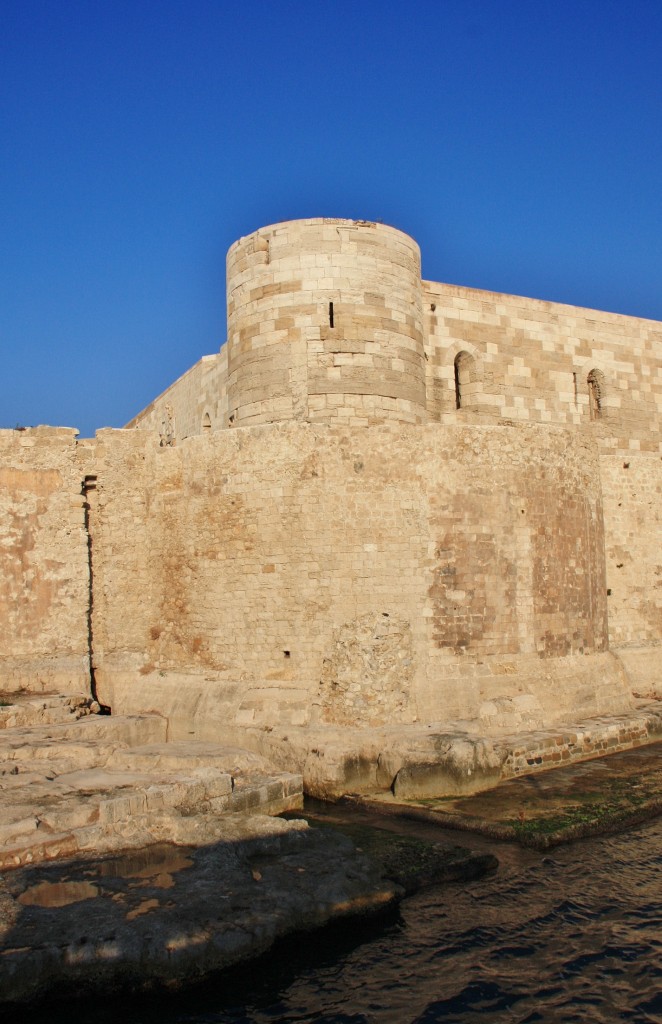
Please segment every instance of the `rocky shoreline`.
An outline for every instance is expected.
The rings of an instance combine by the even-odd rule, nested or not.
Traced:
[[[474,853],[448,840],[438,842],[405,833],[410,818],[541,849],[585,836],[628,827],[662,812],[661,743],[531,776],[505,781],[489,792],[434,800],[397,800],[393,794],[344,801],[403,824],[398,829],[379,827],[379,819],[350,820],[329,810],[303,818],[301,777],[279,772],[256,754],[208,743],[167,743],[156,718],[103,718],[87,699],[31,700],[21,708],[0,708],[0,829],[0,1003],[4,1008],[37,1007],[44,1000],[95,997],[103,992],[156,993],[195,984],[219,971],[227,972],[265,953],[283,938],[397,909],[398,901],[425,886],[476,879],[498,867],[492,853]]]
[[[378,841],[363,833],[358,844],[337,830],[310,827],[301,817],[279,818],[283,812],[299,814],[303,799],[301,776],[279,771],[257,754],[213,743],[167,742],[164,720],[156,716],[102,716],[88,697],[43,696],[6,699],[0,707],[0,1003],[6,1007],[45,999],[83,997],[107,991],[148,991],[188,985],[264,953],[281,937],[383,910],[423,884],[479,875],[496,867],[496,859],[459,848],[392,838]]]
[[[568,842],[624,831],[662,815],[662,743],[659,742],[542,773],[503,781],[491,791],[471,795],[423,800],[397,800],[392,794],[345,798],[349,805],[392,818],[424,822],[459,832],[480,834],[496,841],[515,842],[532,849],[543,851]]]
[[[0,884],[0,990],[4,1004],[44,999],[83,997],[107,991],[143,992],[194,984],[210,974],[262,954],[284,935],[317,929],[333,921],[380,912],[423,884],[476,877],[497,867],[495,858],[452,847],[394,837],[381,844],[373,839],[369,853],[337,830],[310,828],[303,820],[237,815],[225,818],[222,840],[196,848],[163,844],[113,857],[40,864],[5,873]]]

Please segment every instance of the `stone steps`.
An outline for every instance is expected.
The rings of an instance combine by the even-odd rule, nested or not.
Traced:
[[[19,727],[66,723],[94,714],[98,714],[100,710],[99,704],[91,698],[80,696],[68,696],[46,695],[37,699],[17,700],[16,695],[0,695],[0,730],[11,729]]]
[[[158,716],[105,716],[89,713],[76,718],[68,707],[51,702],[48,722],[44,723],[36,706],[25,716],[18,709],[13,716],[16,724],[0,731],[0,870],[87,851],[104,852],[178,837],[177,842],[211,842],[220,817],[231,813],[275,814],[302,806],[302,781],[299,775],[276,770],[261,756],[221,744],[193,742],[165,743],[166,721]],[[31,716],[35,725],[22,724]]]

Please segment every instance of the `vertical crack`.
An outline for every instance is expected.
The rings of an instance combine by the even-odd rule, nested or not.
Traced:
[[[97,688],[95,675],[94,652],[93,622],[94,586],[93,561],[93,545],[91,528],[91,504],[89,497],[91,493],[96,491],[97,481],[96,475],[86,475],[83,481],[82,487],[84,518],[84,525],[87,543],[88,571],[88,596],[86,612],[88,657],[90,678],[90,691],[93,699],[98,702]],[[100,704],[102,714],[110,714],[111,710],[108,706]]]

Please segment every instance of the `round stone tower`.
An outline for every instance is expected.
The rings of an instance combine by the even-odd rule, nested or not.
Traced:
[[[228,405],[230,425],[248,425],[291,419],[336,420],[359,426],[389,420],[415,422],[425,421],[425,388],[420,251],[413,239],[394,228],[370,222],[335,219],[311,219],[270,225],[234,243],[227,255],[228,337]]]

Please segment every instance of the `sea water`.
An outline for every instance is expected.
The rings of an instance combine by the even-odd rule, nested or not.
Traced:
[[[608,1024],[618,1021],[662,1022],[662,821],[615,836],[582,841],[544,854],[486,843],[465,834],[459,842],[495,851],[501,862],[497,873],[477,881],[433,887],[405,900],[391,916],[375,921],[347,921],[328,931],[287,941],[258,962],[208,980],[203,986],[165,998],[132,1001],[122,1004],[100,999],[93,1008],[71,1005],[49,1015],[51,1023],[89,1024],[207,1024],[289,1024],[315,1021],[330,1024],[472,1024],[476,1022],[586,1022]],[[399,829],[438,839],[434,829],[407,823]]]

